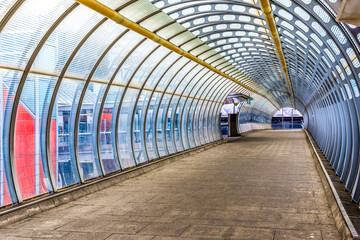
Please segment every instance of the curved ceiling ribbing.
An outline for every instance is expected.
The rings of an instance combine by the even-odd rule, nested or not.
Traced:
[[[153,3],[176,20],[227,59],[252,79],[274,96],[277,101],[283,106],[290,106],[290,100],[285,78],[281,68],[273,45],[271,41],[271,37],[266,27],[266,23],[258,5],[245,2],[223,1],[201,1],[171,1],[171,3],[164,1],[153,1]]]
[[[0,172],[5,172],[6,177],[0,186],[1,204],[20,202],[24,199],[124,169],[158,158],[220,139],[218,114],[223,100],[231,90],[249,96],[249,91],[202,66],[179,55],[71,0],[1,0],[0,5],[0,42],[1,110],[1,157]],[[311,0],[294,1],[282,0],[273,3],[273,10],[294,91],[296,104],[308,120],[310,128],[322,143],[330,145],[329,140],[320,138],[325,132],[321,127],[320,119],[332,123],[331,131],[338,130],[333,112],[342,117],[340,122],[348,134],[342,136],[346,141],[347,152],[343,154],[344,164],[335,162],[342,179],[347,185],[348,190],[354,191],[354,196],[358,196],[356,177],[358,153],[359,111],[359,63],[358,41],[346,25],[335,23],[332,11],[317,1]],[[176,1],[152,1],[159,9],[146,0],[102,0],[101,2],[149,30],[196,56],[265,96],[276,105],[291,106],[285,79],[258,3],[253,1]],[[253,110],[270,116],[276,108],[263,97],[254,95]],[[25,131],[19,128],[18,123],[29,124]],[[31,164],[23,165],[26,158],[31,158]],[[34,185],[27,185],[26,181],[34,181]],[[68,176],[62,175],[66,167]],[[33,129],[32,135],[27,132]]]
[[[153,3],[207,43],[268,91],[272,93],[277,100],[283,106],[290,105],[288,94],[279,63],[273,46],[257,1],[208,1],[204,0],[194,1],[168,1],[154,0]],[[352,61],[358,62],[356,51],[348,44],[347,49],[351,49],[351,56],[343,53],[344,59],[340,60],[333,51],[345,47],[340,43],[336,34],[341,35],[346,39],[345,34],[325,7],[315,1],[288,1],[276,1],[272,5],[289,70],[290,77],[295,87],[295,94],[298,101],[302,101],[301,106],[306,106],[316,95],[320,87],[329,76],[328,70],[332,68],[334,77],[341,77]],[[340,91],[352,92],[351,86],[358,85],[352,81],[352,85],[346,84]],[[324,43],[319,39],[328,37]],[[354,80],[358,80],[358,75],[354,74]],[[231,39],[236,43],[230,43],[227,39]],[[336,66],[332,59],[337,58]],[[324,35],[325,30],[329,33]],[[355,74],[358,70],[354,69]]]
[[[107,19],[103,16],[72,0],[1,0],[0,5],[0,74],[1,78],[0,127],[0,172],[6,175],[0,182],[0,205],[19,202],[25,199],[101,176],[220,139],[218,114],[224,99],[230,91],[250,95],[249,91],[224,77],[138,34]],[[104,4],[135,21],[148,29],[157,33],[212,65],[265,95],[276,104],[275,99],[220,55],[147,1],[134,1],[104,0]],[[263,111],[270,115],[276,107],[259,95],[256,102],[263,103]]]

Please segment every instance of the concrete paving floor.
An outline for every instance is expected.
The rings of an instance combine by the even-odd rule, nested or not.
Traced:
[[[284,239],[340,239],[329,207],[304,134],[301,130],[285,131],[268,131],[253,132],[242,138],[177,161],[132,179],[130,179],[72,202],[63,205],[0,229],[0,239],[36,239],[40,238],[61,239],[137,239],[142,240],[153,239],[157,240],[180,239],[273,239],[277,240]]]

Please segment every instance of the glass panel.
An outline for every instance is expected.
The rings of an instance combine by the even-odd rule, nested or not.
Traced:
[[[128,88],[126,92],[120,109],[118,127],[118,145],[122,168],[127,168],[135,165],[135,161],[132,149],[132,136],[131,129],[132,121],[132,116],[134,105],[133,103],[135,100],[139,91],[138,89],[132,89]]]
[[[209,128],[208,122],[208,118],[209,112],[211,106],[211,102],[207,101],[206,101],[203,108],[205,110],[203,110],[204,112],[202,117],[203,119],[203,129],[204,139],[205,143],[209,143],[210,142],[209,133],[210,132],[208,128]]]
[[[208,103],[209,105],[207,115],[205,116],[206,118],[206,123],[205,125],[207,126],[209,141],[210,142],[214,141],[214,135],[212,123],[212,114],[214,110],[215,104],[214,102],[210,102]]]
[[[47,166],[47,162],[41,162],[46,160],[46,158],[42,159],[41,155],[40,132],[40,126],[42,119],[43,108],[49,102],[45,101],[46,96],[51,95],[52,93],[56,78],[30,74],[28,77],[22,92],[16,118],[15,132],[14,151],[15,165],[22,198],[27,198],[47,192],[49,186],[51,189],[48,173],[44,175],[43,166]],[[53,140],[52,145],[56,143]]]
[[[199,93],[201,89],[205,88],[206,85],[205,82],[210,81],[214,78],[216,74],[213,72],[207,69],[204,69],[204,71],[202,71],[207,73],[201,77],[193,86],[193,89],[190,91],[189,96],[194,97],[196,96],[197,98],[199,95]]]
[[[330,20],[330,16],[318,5],[316,5],[313,9],[314,11],[322,20],[323,21],[326,23],[328,23]]]
[[[358,87],[354,79],[351,79],[350,82],[354,92],[355,97],[359,97],[360,94],[359,91]]]
[[[200,114],[198,122],[199,126],[199,131],[200,141],[201,145],[209,142],[207,118],[209,110],[211,104],[208,100],[206,101],[201,100],[200,110]],[[220,80],[218,75],[215,75],[216,78],[210,82],[210,83],[203,92],[201,98],[211,99],[212,95],[219,85],[219,84],[224,82],[221,78]]]
[[[106,84],[94,83],[90,83],[87,88],[82,102],[79,119],[78,132],[78,145],[77,143],[79,161],[82,175],[85,180],[102,175],[98,157],[99,155],[97,145],[97,126],[100,107],[104,92],[106,88]],[[80,77],[87,78],[89,74],[92,70],[99,57],[103,54],[105,50],[124,30],[124,28],[111,21],[106,21],[99,27],[95,31],[87,40],[77,53],[74,59],[71,63],[67,72],[75,76]],[[101,76],[100,72],[104,70],[101,64],[97,72],[97,77]],[[74,104],[73,108],[77,108],[76,104]],[[109,81],[106,78],[104,82]],[[106,61],[108,59],[102,59]]]
[[[352,99],[352,94],[350,88],[348,84],[344,84],[345,89],[347,93],[349,99]]]
[[[188,128],[189,139],[191,147],[194,147],[199,145],[199,143],[196,143],[195,140],[195,135],[197,135],[197,131],[195,131],[195,128],[193,124],[193,121],[195,117],[195,108],[198,101],[199,100],[193,100],[189,102],[193,103],[191,105],[191,110],[189,114],[187,122]]]
[[[203,125],[206,125],[207,126],[208,136],[210,142],[215,141],[214,135],[214,131],[212,122],[213,120],[212,115],[216,106],[216,102],[211,101],[211,102],[208,103],[209,107],[208,105],[207,113],[205,116],[206,120],[205,118],[206,123]],[[216,92],[212,98],[212,100],[218,99],[219,98],[219,94],[220,90],[218,91],[216,91]]]
[[[16,1],[17,0],[1,0],[0,3],[0,21],[1,21],[8,11],[13,6]]]
[[[175,138],[177,149],[187,150],[189,147],[188,141],[183,142],[183,136],[181,130],[182,122],[182,116],[181,116],[185,102],[186,98],[185,97],[179,98],[181,97],[176,96],[178,103],[176,111],[175,124]],[[175,101],[175,96],[174,99]]]
[[[104,17],[83,5],[79,5],[61,22],[48,39],[37,56],[36,63],[32,67],[37,70],[42,70],[51,73],[59,74],[70,56],[83,38],[90,30],[96,24]]]
[[[146,83],[145,88],[153,89],[156,84],[158,84],[157,86],[158,90],[164,90],[168,81],[170,81],[174,73],[174,69],[180,68],[184,63],[186,59],[187,58],[183,58],[176,62],[176,64],[172,66],[171,65],[179,58],[179,55],[177,54],[172,53],[167,57],[165,59],[155,70]],[[169,70],[167,69],[171,66],[171,69]],[[164,72],[166,74],[163,76]]]
[[[310,20],[310,16],[306,11],[299,7],[296,7],[294,10],[297,15],[298,15],[306,21]]]
[[[99,27],[95,31],[87,40],[80,49],[77,53],[75,57],[69,66],[67,73],[77,77],[87,78],[92,69],[100,56],[102,55],[104,51],[109,45],[112,42],[125,30],[120,25],[112,21],[106,21]]]
[[[340,54],[340,50],[339,49],[335,43],[332,39],[328,39],[327,42],[330,46],[333,51],[334,51],[336,55],[339,55]]]
[[[3,70],[0,69],[0,89],[1,87],[0,96],[0,206],[6,205],[11,203],[11,201],[8,189],[6,177],[5,173],[4,152],[4,129],[8,126],[4,126],[5,121],[4,117],[10,113],[8,108],[4,108],[7,104],[7,100],[10,86],[13,78],[16,79],[16,76],[20,75],[13,71]]]
[[[173,72],[174,73],[175,73],[182,67],[180,71],[172,80],[168,87],[167,92],[174,92],[183,81],[184,76],[197,64],[193,62],[191,62],[190,61],[184,58],[180,60],[183,64],[187,64],[185,65],[176,64],[174,67],[175,68]]]
[[[29,0],[23,3],[6,25],[0,36],[0,64],[12,66],[19,68],[25,67],[31,55],[41,39],[49,28],[58,18],[73,2],[69,0],[55,0],[51,1]]]
[[[189,84],[188,84],[184,90],[183,95],[188,96],[194,96],[196,92],[196,90],[200,88],[203,85],[201,84],[208,75],[209,71],[207,68],[204,68],[192,79],[191,80]]]
[[[189,82],[191,81],[194,83],[197,81],[192,81],[194,77],[195,75],[199,76],[199,73],[204,67],[200,65],[198,65],[189,73],[185,73],[187,74],[185,78],[183,78],[179,84],[179,85],[176,90],[177,95],[178,94],[182,94],[185,88],[186,87],[187,87]]]
[[[168,151],[166,144],[165,134],[166,120],[167,113],[166,112],[171,96],[170,94],[164,94],[164,95],[158,110],[158,115],[156,125],[156,140],[158,149],[160,156],[164,156],[169,154]]]
[[[191,145],[190,140],[188,134],[192,134],[188,128],[187,119],[190,111],[191,103],[190,101],[186,101],[187,99],[186,97],[182,97],[181,100],[182,102],[184,99],[185,103],[185,107],[183,107],[181,114],[181,129],[182,139],[186,150],[187,149],[194,147]]]
[[[105,84],[95,83],[90,83],[85,94],[79,118],[78,131],[78,140],[77,144],[79,161],[80,162],[81,170],[84,174],[83,176],[84,180],[96,177],[102,175],[98,157],[97,141],[98,135],[97,125],[99,116],[99,110],[103,96],[106,86]]]
[[[278,14],[283,17],[286,18],[286,19],[291,21],[293,19],[293,15],[286,11],[282,9],[278,11]]]
[[[149,56],[136,72],[133,77],[131,81],[130,86],[136,87],[140,88],[147,79],[149,74],[159,62],[160,61],[165,57],[165,55],[169,53],[169,50],[165,48],[159,48]],[[155,45],[153,46],[147,46],[150,48],[157,46]],[[146,55],[141,56],[145,58]]]
[[[211,107],[212,109],[213,102],[211,101],[204,101],[204,103],[202,107],[202,113],[200,117],[203,119],[201,121],[203,126],[201,129],[201,122],[200,125],[200,137],[203,137],[204,143],[209,143],[210,141],[209,135],[211,131],[210,132],[209,126],[210,128],[209,121],[209,114]],[[217,94],[221,89],[226,81],[225,80],[221,78],[221,79],[216,78],[216,79],[212,81],[212,82],[206,90],[205,88],[204,95],[205,95],[207,99],[214,99]]]
[[[139,65],[144,58],[146,56],[158,45],[149,40],[146,40],[146,41],[136,48],[134,52],[128,57],[118,73],[117,74],[115,78],[113,83],[116,84],[126,85],[133,75]]]
[[[213,118],[216,120],[213,120],[213,130],[215,133],[215,140],[219,140],[222,139],[222,135],[220,130],[219,127],[220,123],[220,119],[219,114],[221,107],[222,104],[221,103],[217,103],[215,107],[215,110],[213,114]]]
[[[161,12],[159,13],[158,13],[141,22],[141,26],[142,26],[147,29],[154,32],[161,27],[173,21],[169,16],[162,12]]]
[[[146,16],[158,10],[153,4],[151,4],[146,0],[139,0],[135,2],[134,2],[126,7],[122,9],[121,9],[120,13],[127,17],[131,19],[132,21],[137,22],[144,18]]]
[[[346,38],[338,26],[335,25],[331,27],[331,30],[338,39],[340,43],[345,44],[347,42]]]
[[[144,162],[149,160],[148,159],[147,154],[145,150],[145,144],[144,137],[143,133],[145,132],[144,119],[146,112],[146,104],[149,100],[149,97],[151,93],[150,91],[143,91],[140,96],[136,107],[133,123],[133,144],[135,156],[137,162],[140,163]]]
[[[355,68],[359,68],[360,66],[360,64],[358,58],[357,58],[355,53],[352,48],[348,48],[346,51],[352,63]]]
[[[40,113],[31,116],[32,111],[40,111],[39,109],[43,107],[45,93],[34,92],[30,93],[31,89],[35,90],[35,83],[34,76],[28,76],[29,83],[25,83],[24,94],[23,99],[30,98],[31,102],[26,103],[31,105],[32,109],[26,109],[21,99],[18,107],[17,118],[15,125],[15,131],[14,148],[15,167],[18,175],[18,180],[22,197],[27,198],[46,192],[48,190],[46,184],[49,184],[49,179],[45,176],[42,168],[40,146]],[[49,28],[71,3],[71,1],[53,1],[45,3],[34,0],[30,0],[23,3],[4,28],[0,37],[0,63],[4,65],[9,65],[17,68],[21,68],[25,67],[29,59],[40,40]],[[17,89],[21,73],[9,71],[4,77],[13,76],[8,82],[5,78],[2,80],[5,85],[7,97],[3,122],[8,128],[14,96],[13,95]],[[1,186],[3,195],[5,189]],[[47,80],[47,84],[53,80]],[[8,136],[4,140],[8,141]],[[9,134],[5,131],[4,135]],[[46,82],[45,79],[42,83]],[[23,153],[28,153],[29,155]]]
[[[182,75],[181,74],[177,74],[174,78],[174,76],[188,61],[188,59],[184,58],[182,58],[178,61],[172,66],[171,67],[161,79],[156,88],[159,91],[164,91],[166,90],[167,92],[172,91],[168,89],[172,88],[170,86],[175,84]]]
[[[73,103],[78,102],[80,97],[80,92],[84,86],[84,82],[67,79],[63,79],[58,92],[52,114],[51,129],[55,129],[55,131],[50,131],[50,138],[53,140],[49,141],[56,150],[51,154],[51,159],[53,171],[56,175],[56,179],[57,187],[60,188],[74,184],[79,182],[77,166],[75,161],[75,157],[73,137],[75,121],[76,107],[74,110]],[[54,145],[50,142],[55,141]]]
[[[123,92],[123,87],[111,86],[105,101],[101,116],[100,133],[100,144],[101,158],[104,168],[105,173],[113,172],[120,169],[117,153],[116,154],[115,130],[117,111],[118,106]]]
[[[161,99],[162,94],[155,92],[153,95],[152,99],[150,100],[150,104],[148,108],[148,110],[146,114],[146,134],[145,139],[146,137],[146,143],[149,159],[155,159],[159,158],[158,152],[155,140],[156,139],[155,130],[153,130],[157,128],[155,127],[156,117],[156,111],[158,106]]]
[[[197,143],[197,144],[201,145],[205,144],[203,128],[203,114],[204,109],[203,109],[205,101],[201,100],[200,99],[197,105],[196,115],[194,119],[194,128],[196,131],[195,136],[195,140]]]
[[[129,31],[118,40],[107,53],[105,57],[104,57],[94,73],[92,80],[100,80],[108,82],[112,79],[114,74],[126,55],[144,38],[142,36],[134,32]]]
[[[174,131],[174,122],[176,106],[177,101],[172,101],[174,100],[174,96],[172,100],[171,99],[171,104],[169,104],[168,109],[166,123],[166,136],[167,146],[170,154],[177,152],[176,150],[175,143],[173,135]],[[171,95],[168,96],[171,98]]]
[[[32,67],[33,68],[39,70],[43,70],[47,72],[59,74],[73,51],[80,41],[88,32],[102,17],[100,14],[98,14],[84,6],[80,5],[67,16],[54,31],[44,45],[38,55]],[[77,171],[74,164],[70,158],[69,145],[69,132],[64,132],[64,121],[70,121],[67,116],[68,111],[65,111],[63,116],[64,106],[59,106],[59,110],[55,110],[56,106],[53,111],[53,116],[51,126],[51,140],[50,144],[52,148],[51,159],[56,177],[57,186],[60,188],[78,182]],[[50,102],[52,96],[48,94],[46,97],[46,101]],[[50,110],[44,110],[45,113],[52,111]],[[61,99],[61,101],[67,101],[68,99]],[[44,113],[44,120],[46,117]],[[71,176],[73,172],[75,175]]]
[[[101,158],[105,173],[116,171],[120,169],[117,153],[115,150],[116,146],[115,136],[116,128],[116,118],[120,101],[123,91],[123,87],[115,86],[114,85],[109,88],[109,91],[105,101],[101,116],[100,135],[100,140]],[[120,39],[111,49],[104,58],[95,71],[93,78],[96,79],[103,79],[107,82],[112,78],[124,58],[143,38],[143,37],[136,33],[130,31],[120,38]]]
[[[203,145],[205,142],[204,138],[203,125],[203,115],[205,104],[203,103],[207,102],[203,100],[199,100],[197,104],[197,108],[195,112],[194,123],[195,134],[194,135],[196,144],[199,145]]]

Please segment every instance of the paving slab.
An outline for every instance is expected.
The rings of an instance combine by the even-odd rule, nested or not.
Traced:
[[[260,239],[278,240],[283,239],[308,239],[335,240],[340,239],[321,181],[316,169],[304,132],[300,130],[282,131],[265,130],[252,132],[238,139],[176,161],[131,179],[119,183],[107,188],[12,224],[0,228],[1,239],[143,239]]]

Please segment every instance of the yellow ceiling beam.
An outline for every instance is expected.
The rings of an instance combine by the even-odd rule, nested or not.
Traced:
[[[290,92],[293,108],[296,108],[294,98],[294,94],[291,81],[289,76],[287,67],[284,54],[282,48],[279,34],[278,33],[276,24],[271,6],[269,0],[259,0],[260,5],[266,21],[271,35],[273,39],[278,56],[288,85]]]
[[[266,99],[273,104],[276,109],[278,105],[273,103],[269,98],[253,89],[245,85],[234,78],[226,74],[209,64],[197,57],[166,40],[145,28],[125,17],[114,10],[99,2],[95,0],[75,0],[78,2],[90,8],[108,18],[129,29],[136,32],[145,37],[167,48],[172,51],[177,53],[195,62],[228,79],[238,84],[249,91],[256,94],[261,96]]]

